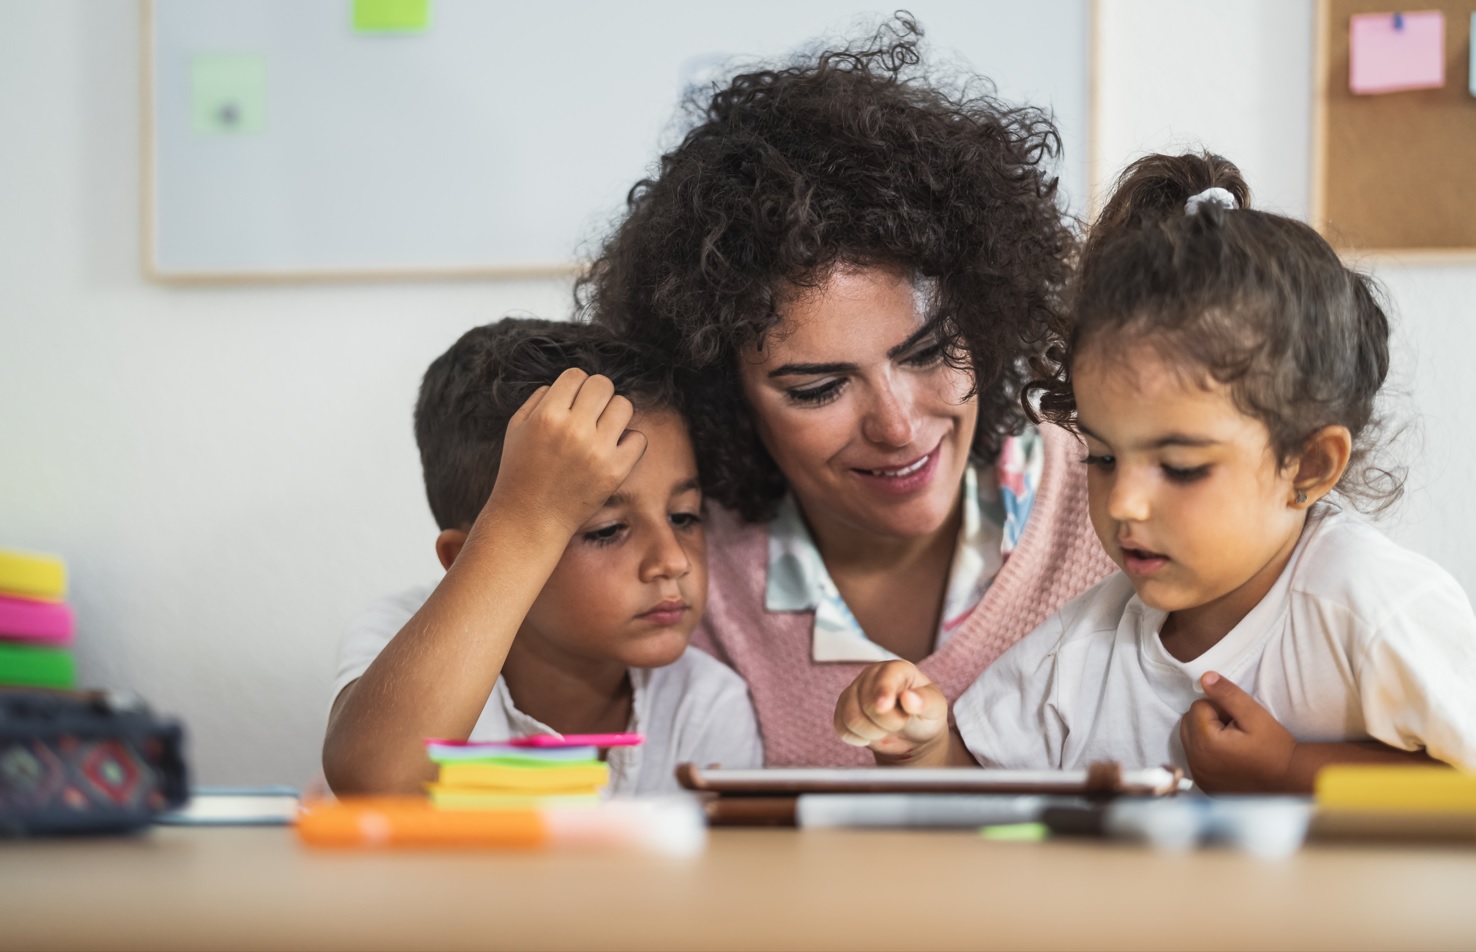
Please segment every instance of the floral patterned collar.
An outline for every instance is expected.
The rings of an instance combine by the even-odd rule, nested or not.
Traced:
[[[1044,447],[1038,431],[1031,427],[1019,436],[1007,438],[989,479],[980,480],[980,468],[970,463],[964,474],[962,523],[950,570],[943,611],[934,651],[942,647],[979,604],[993,579],[1019,541],[1030,512],[1043,465]],[[812,538],[792,494],[782,501],[778,513],[769,524],[769,560],[765,601],[767,611],[813,611],[812,659],[817,662],[866,662],[895,659],[894,654],[868,638],[839,593]]]

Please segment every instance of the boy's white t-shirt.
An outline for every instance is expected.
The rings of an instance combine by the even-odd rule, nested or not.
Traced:
[[[1300,741],[1379,741],[1406,750],[1426,749],[1433,758],[1476,771],[1476,619],[1467,596],[1451,576],[1428,559],[1404,549],[1351,514],[1320,505],[1313,510],[1287,566],[1267,596],[1213,648],[1188,663],[1177,661],[1164,648],[1158,634],[1167,614],[1143,605],[1125,574],[1115,574],[1071,602],[998,659],[954,704],[955,719],[966,746],[983,765],[1015,768],[1076,768],[1107,759],[1134,768],[1170,764],[1187,769],[1178,723],[1201,693],[1199,678],[1214,670],[1245,689]]]
[[[734,671],[702,651],[688,647],[674,664],[654,669],[629,669],[633,693],[632,718],[627,730],[645,735],[643,745],[609,749],[610,793],[623,796],[668,793],[680,790],[674,773],[678,763],[719,764],[728,768],[749,768],[763,765],[762,739],[745,682]],[[373,660],[429,597],[432,587],[420,587],[374,601],[346,632],[340,647],[338,671],[330,698],[336,699],[346,686],[361,676]],[[516,708],[504,679],[500,676],[468,739],[480,742],[557,732]]]

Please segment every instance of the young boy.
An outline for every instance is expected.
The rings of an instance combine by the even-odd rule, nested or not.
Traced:
[[[644,732],[645,745],[609,751],[612,793],[639,794],[675,790],[674,767],[684,761],[747,767],[762,763],[761,742],[746,688],[734,671],[686,644],[706,599],[706,554],[696,460],[669,376],[651,356],[594,326],[512,318],[469,331],[429,367],[414,415],[429,503],[441,529],[435,548],[446,573],[433,592],[415,591],[378,603],[345,637],[322,759],[328,784],[339,794],[418,792],[435,773],[423,750],[424,737],[494,740],[541,733]]]

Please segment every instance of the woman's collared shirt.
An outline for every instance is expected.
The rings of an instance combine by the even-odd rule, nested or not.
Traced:
[[[993,468],[982,472],[971,462],[964,474],[962,522],[953,558],[934,650],[940,649],[977,606],[1019,540],[1031,510],[1043,467],[1044,447],[1038,430],[1030,427],[1019,436],[1007,437]],[[792,494],[783,499],[777,516],[769,523],[768,568],[764,607],[771,612],[814,611],[811,658],[817,662],[870,662],[896,659],[896,655],[869,639],[840,595],[811,536]]]

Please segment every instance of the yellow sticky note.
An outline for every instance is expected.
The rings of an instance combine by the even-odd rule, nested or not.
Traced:
[[[359,32],[381,33],[392,32],[420,32],[428,28],[430,0],[353,0],[353,28]]]

